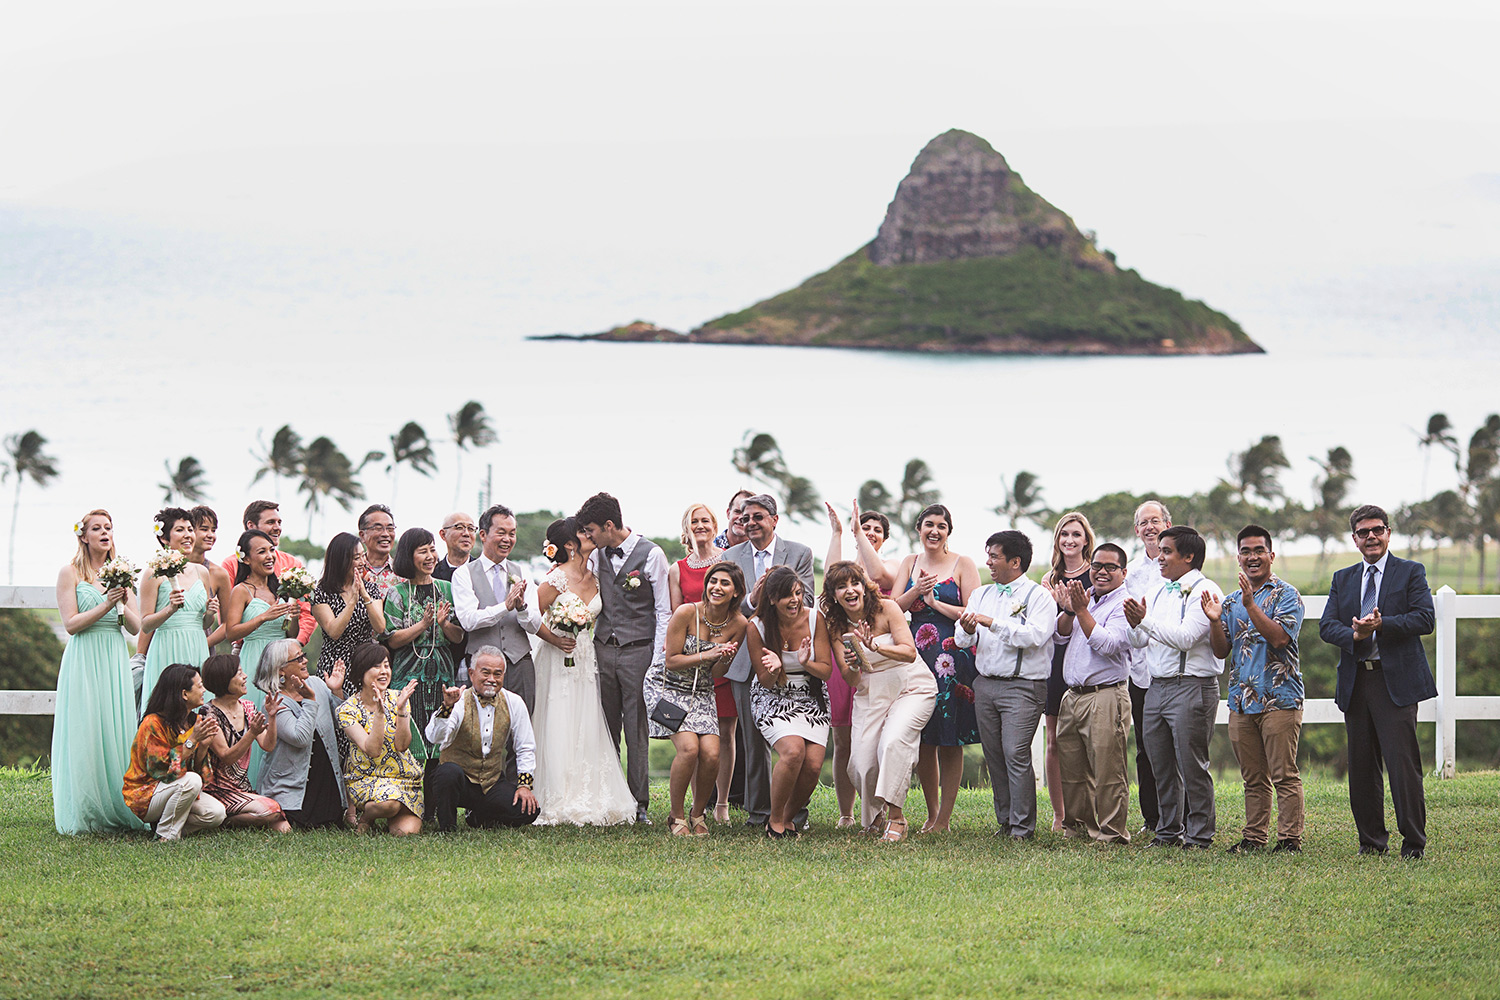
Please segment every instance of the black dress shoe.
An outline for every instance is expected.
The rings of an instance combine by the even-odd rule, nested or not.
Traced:
[[[1389,852],[1387,848],[1380,847],[1378,848],[1372,845],[1361,845],[1358,853],[1361,855],[1385,856]]]
[[[1180,848],[1184,846],[1183,840],[1176,838],[1165,838],[1157,837],[1145,845],[1147,849],[1158,848]]]
[[[1402,847],[1400,854],[1401,858],[1407,860],[1420,860],[1424,858],[1425,854],[1424,848],[1412,848]]]
[[[1254,842],[1247,839],[1243,839],[1239,842],[1231,846],[1227,849],[1227,853],[1237,855],[1250,853],[1262,850],[1265,845],[1261,843]],[[1277,849],[1281,849],[1279,845]]]
[[[1291,853],[1302,853],[1302,848],[1299,841],[1290,839],[1280,839],[1272,850],[1272,853],[1284,852]]]

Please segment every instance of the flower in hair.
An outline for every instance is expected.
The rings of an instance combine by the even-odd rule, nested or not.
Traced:
[[[549,560],[554,558],[558,550],[556,544],[548,542],[544,550],[544,554]]]
[[[78,521],[73,524],[72,529],[76,537],[82,538],[84,531],[84,526],[82,521]]]
[[[164,527],[162,521],[156,519],[153,523],[153,534],[159,538],[162,536]]]
[[[247,555],[237,547],[232,554],[236,561],[242,562],[247,559]]]

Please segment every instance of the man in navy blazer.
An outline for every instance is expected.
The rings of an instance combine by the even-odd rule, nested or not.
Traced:
[[[1364,561],[1335,573],[1319,628],[1321,639],[1341,650],[1335,700],[1345,716],[1349,761],[1348,778],[1351,809],[1357,827],[1361,854],[1385,854],[1387,850],[1382,762],[1389,773],[1392,798],[1402,842],[1401,857],[1419,859],[1425,852],[1425,804],[1421,758],[1416,732],[1418,702],[1437,696],[1436,687],[1420,637],[1434,631],[1435,611],[1423,564],[1389,555],[1389,517],[1381,507],[1364,504],[1350,515],[1353,538]]]

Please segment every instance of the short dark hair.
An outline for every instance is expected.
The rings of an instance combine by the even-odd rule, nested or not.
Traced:
[[[378,666],[381,662],[389,659],[389,653],[384,647],[374,643],[364,643],[357,646],[351,654],[349,666],[348,681],[356,691],[362,687],[364,678],[368,672]]]
[[[1158,545],[1161,541],[1172,539],[1177,552],[1188,557],[1192,569],[1199,570],[1203,567],[1206,555],[1206,541],[1195,529],[1184,525],[1170,527],[1162,531],[1158,539]]]
[[[349,575],[357,549],[361,542],[357,535],[346,532],[339,532],[329,542],[325,552],[323,573],[318,585],[325,595],[335,595],[341,592]]]
[[[515,518],[512,510],[502,504],[493,504],[481,513],[479,519],[478,526],[480,533],[487,533],[495,517],[506,517]]]
[[[191,712],[182,693],[193,686],[193,680],[199,673],[198,668],[185,664],[169,664],[164,668],[146,702],[143,716],[157,715],[173,732],[180,733],[186,728],[191,720]]]
[[[216,512],[211,508],[205,505],[197,505],[190,510],[195,528],[207,524],[211,525],[215,530],[218,528],[219,522]]]
[[[577,521],[572,516],[552,521],[546,530],[545,540],[555,546],[555,551],[549,560],[555,564],[562,564],[570,561],[566,546],[570,541],[577,549],[580,528]]]
[[[1377,505],[1366,504],[1356,507],[1349,517],[1351,532],[1355,530],[1359,522],[1365,520],[1376,519],[1389,528],[1389,519],[1386,511]]]
[[[227,691],[229,682],[240,669],[239,656],[231,654],[216,654],[207,658],[202,665],[201,670],[205,687],[217,696],[223,696]]]
[[[574,518],[580,526],[585,527],[591,523],[602,527],[607,523],[613,523],[617,529],[624,526],[619,501],[607,492],[599,492],[587,499],[575,513]]]
[[[1122,569],[1128,567],[1128,557],[1126,551],[1120,546],[1112,542],[1105,542],[1099,544],[1094,550],[1095,558],[1101,552],[1108,551],[1118,555]]]
[[[183,508],[174,506],[163,507],[156,515],[155,520],[161,524],[160,533],[156,536],[159,544],[163,549],[167,546],[173,527],[177,521],[187,521],[190,527],[195,527],[192,516],[189,511]]]
[[[931,514],[941,514],[947,524],[950,535],[954,529],[954,522],[950,511],[944,504],[934,503],[928,505],[921,510],[914,519],[912,525],[913,532],[919,531],[922,521]]]
[[[258,527],[260,519],[264,512],[268,510],[279,510],[279,502],[267,500],[253,500],[244,510],[242,518],[242,525],[251,528]]]
[[[726,507],[726,510],[732,510],[735,502],[742,496],[749,497],[755,495],[754,491],[744,488],[740,488],[732,495]]]
[[[392,569],[398,577],[408,580],[415,576],[414,554],[415,550],[425,545],[434,544],[434,536],[426,528],[414,527],[406,530],[400,537],[392,557]]]
[[[1267,549],[1274,551],[1274,542],[1272,534],[1268,529],[1256,524],[1249,524],[1240,530],[1236,537],[1236,547],[1247,538],[1262,537],[1266,540]]]
[[[1022,532],[1008,529],[993,533],[986,541],[986,549],[998,546],[1003,557],[1007,560],[1019,557],[1023,573],[1030,569],[1033,553],[1032,541]]]
[[[866,522],[877,519],[881,526],[884,538],[889,540],[890,536],[890,521],[887,515],[877,511],[867,511],[862,513],[859,519],[859,525],[862,527]]]
[[[376,503],[366,508],[359,516],[357,522],[357,527],[359,531],[363,531],[367,529],[366,521],[368,517],[374,513],[381,512],[392,518],[393,526],[395,521],[393,513],[387,505]]]

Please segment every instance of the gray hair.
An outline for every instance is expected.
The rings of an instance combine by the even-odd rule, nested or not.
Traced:
[[[493,645],[486,644],[471,653],[471,663],[477,663],[482,658],[496,658],[506,663],[504,654],[501,649]]]
[[[1170,526],[1171,522],[1171,517],[1166,505],[1159,500],[1154,498],[1145,500],[1136,508],[1132,518],[1133,526],[1138,523],[1143,509],[1148,506],[1155,506],[1159,508],[1162,514],[1162,517]]]
[[[268,694],[277,692],[281,689],[280,674],[283,667],[294,657],[303,650],[302,644],[292,639],[285,639],[272,642],[266,646],[255,669],[254,683],[257,688]]]
[[[754,505],[762,508],[773,517],[778,515],[778,508],[776,499],[771,494],[759,494],[746,499],[745,505]]]

